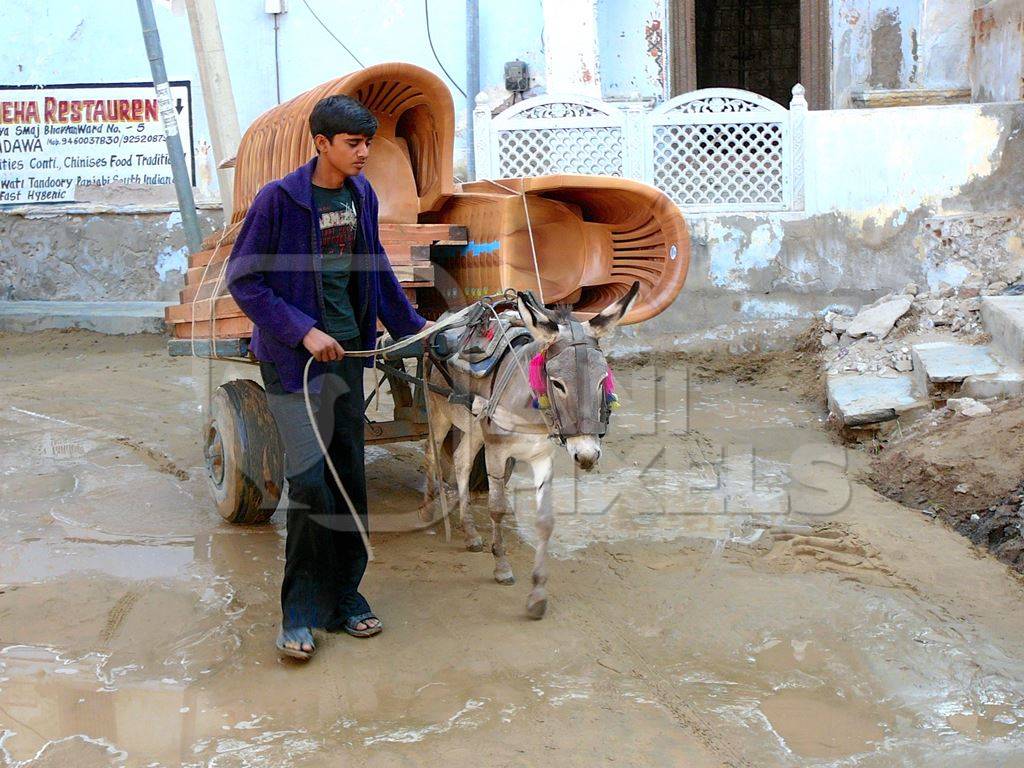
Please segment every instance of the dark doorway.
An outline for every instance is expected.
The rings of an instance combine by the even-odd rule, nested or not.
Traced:
[[[791,98],[791,90],[800,79],[800,18],[801,0],[694,0],[697,88],[728,87],[753,91],[787,107]]]

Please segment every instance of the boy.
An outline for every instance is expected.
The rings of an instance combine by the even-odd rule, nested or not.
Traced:
[[[328,473],[306,412],[303,393],[303,369],[309,357],[314,356],[309,389],[319,428],[332,460],[365,527],[367,523],[363,430],[363,361],[346,357],[345,350],[374,348],[378,316],[394,339],[418,332],[427,323],[410,305],[386,258],[378,236],[378,198],[362,173],[378,123],[372,114],[355,99],[339,95],[322,99],[310,113],[310,128],[318,156],[282,179],[269,183],[254,197],[227,264],[228,290],[255,326],[250,347],[259,362],[269,402],[284,446],[290,505],[287,512],[286,562],[281,595],[283,619],[277,646],[282,654],[307,661],[314,652],[313,627],[369,638],[384,628],[358,590],[367,559],[357,527],[340,492]]]

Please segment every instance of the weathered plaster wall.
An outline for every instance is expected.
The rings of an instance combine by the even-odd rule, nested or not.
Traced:
[[[668,78],[670,41],[667,13],[667,0],[597,0],[597,10],[602,88],[606,98],[666,98],[668,94]]]
[[[988,2],[979,3],[973,14],[969,67],[973,102],[1024,100],[1024,3],[1019,0],[992,0]]]
[[[187,252],[180,213],[90,214],[37,213],[30,215],[0,215],[0,300],[135,301],[177,301],[187,267]],[[200,225],[208,233],[221,225],[220,211],[200,211]]]
[[[670,310],[637,328],[626,328],[618,342],[620,349],[725,345],[737,350],[780,344],[804,327],[812,316],[830,306],[857,307],[911,282],[931,288],[1018,280],[1024,270],[1024,196],[1024,103],[810,112],[807,125],[807,207],[803,212],[756,215],[689,216],[694,248],[686,286]]]
[[[924,89],[968,89],[967,54],[969,49],[971,9],[967,0],[835,0],[832,5],[833,72],[832,77],[833,106],[839,107],[851,106],[851,93],[875,90]]]

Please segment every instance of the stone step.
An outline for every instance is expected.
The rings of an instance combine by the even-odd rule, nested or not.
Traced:
[[[832,375],[827,380],[828,410],[842,420],[843,426],[854,427],[889,421],[905,415],[917,415],[932,408],[930,401],[921,399],[916,393],[913,378],[909,375],[888,377],[857,373]]]
[[[1010,398],[1024,396],[1024,373],[1018,370],[1010,369],[1005,369],[997,373],[978,376],[969,376],[965,378],[959,392],[963,396],[981,400],[993,398]]]
[[[1024,365],[1024,296],[1010,295],[998,295],[981,297],[981,315],[983,324],[992,337],[994,346],[1002,353],[1009,364]]]
[[[1002,369],[987,347],[953,342],[927,342],[912,345],[911,352],[917,391],[930,397],[941,399],[958,394],[965,379],[971,377],[983,377],[999,374]]]
[[[50,329],[80,328],[106,334],[123,335],[142,333],[165,333],[164,310],[170,303],[145,301],[131,302],[38,301],[0,301],[0,331],[25,333]]]

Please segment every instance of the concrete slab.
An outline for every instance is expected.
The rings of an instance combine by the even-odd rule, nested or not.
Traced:
[[[1024,296],[1010,295],[999,295],[981,297],[981,317],[986,330],[992,335],[993,345],[1003,353],[1008,361],[1019,365],[1024,363]]]
[[[909,376],[887,377],[857,374],[830,375],[827,384],[828,404],[831,412],[840,417],[845,426],[857,426],[887,421],[919,409],[930,409],[930,403],[924,403],[916,396],[913,379]]]
[[[127,335],[141,333],[165,333],[164,310],[171,303],[161,302],[88,302],[66,301],[0,301],[0,331],[22,333],[53,329],[77,328],[115,335]]]
[[[980,400],[992,398],[1007,398],[1024,396],[1024,374],[1016,370],[1004,370],[994,374],[983,376],[969,376],[965,378],[960,389],[962,395]]]
[[[931,393],[936,390],[938,385],[959,384],[969,376],[984,376],[998,373],[1002,367],[991,355],[987,347],[950,342],[929,342],[912,345],[911,351],[914,367],[914,375],[919,391]]]
[[[862,310],[851,322],[846,331],[851,337],[856,338],[869,334],[883,339],[893,327],[896,321],[909,311],[913,301],[910,297],[902,296],[890,300],[879,305]]]

